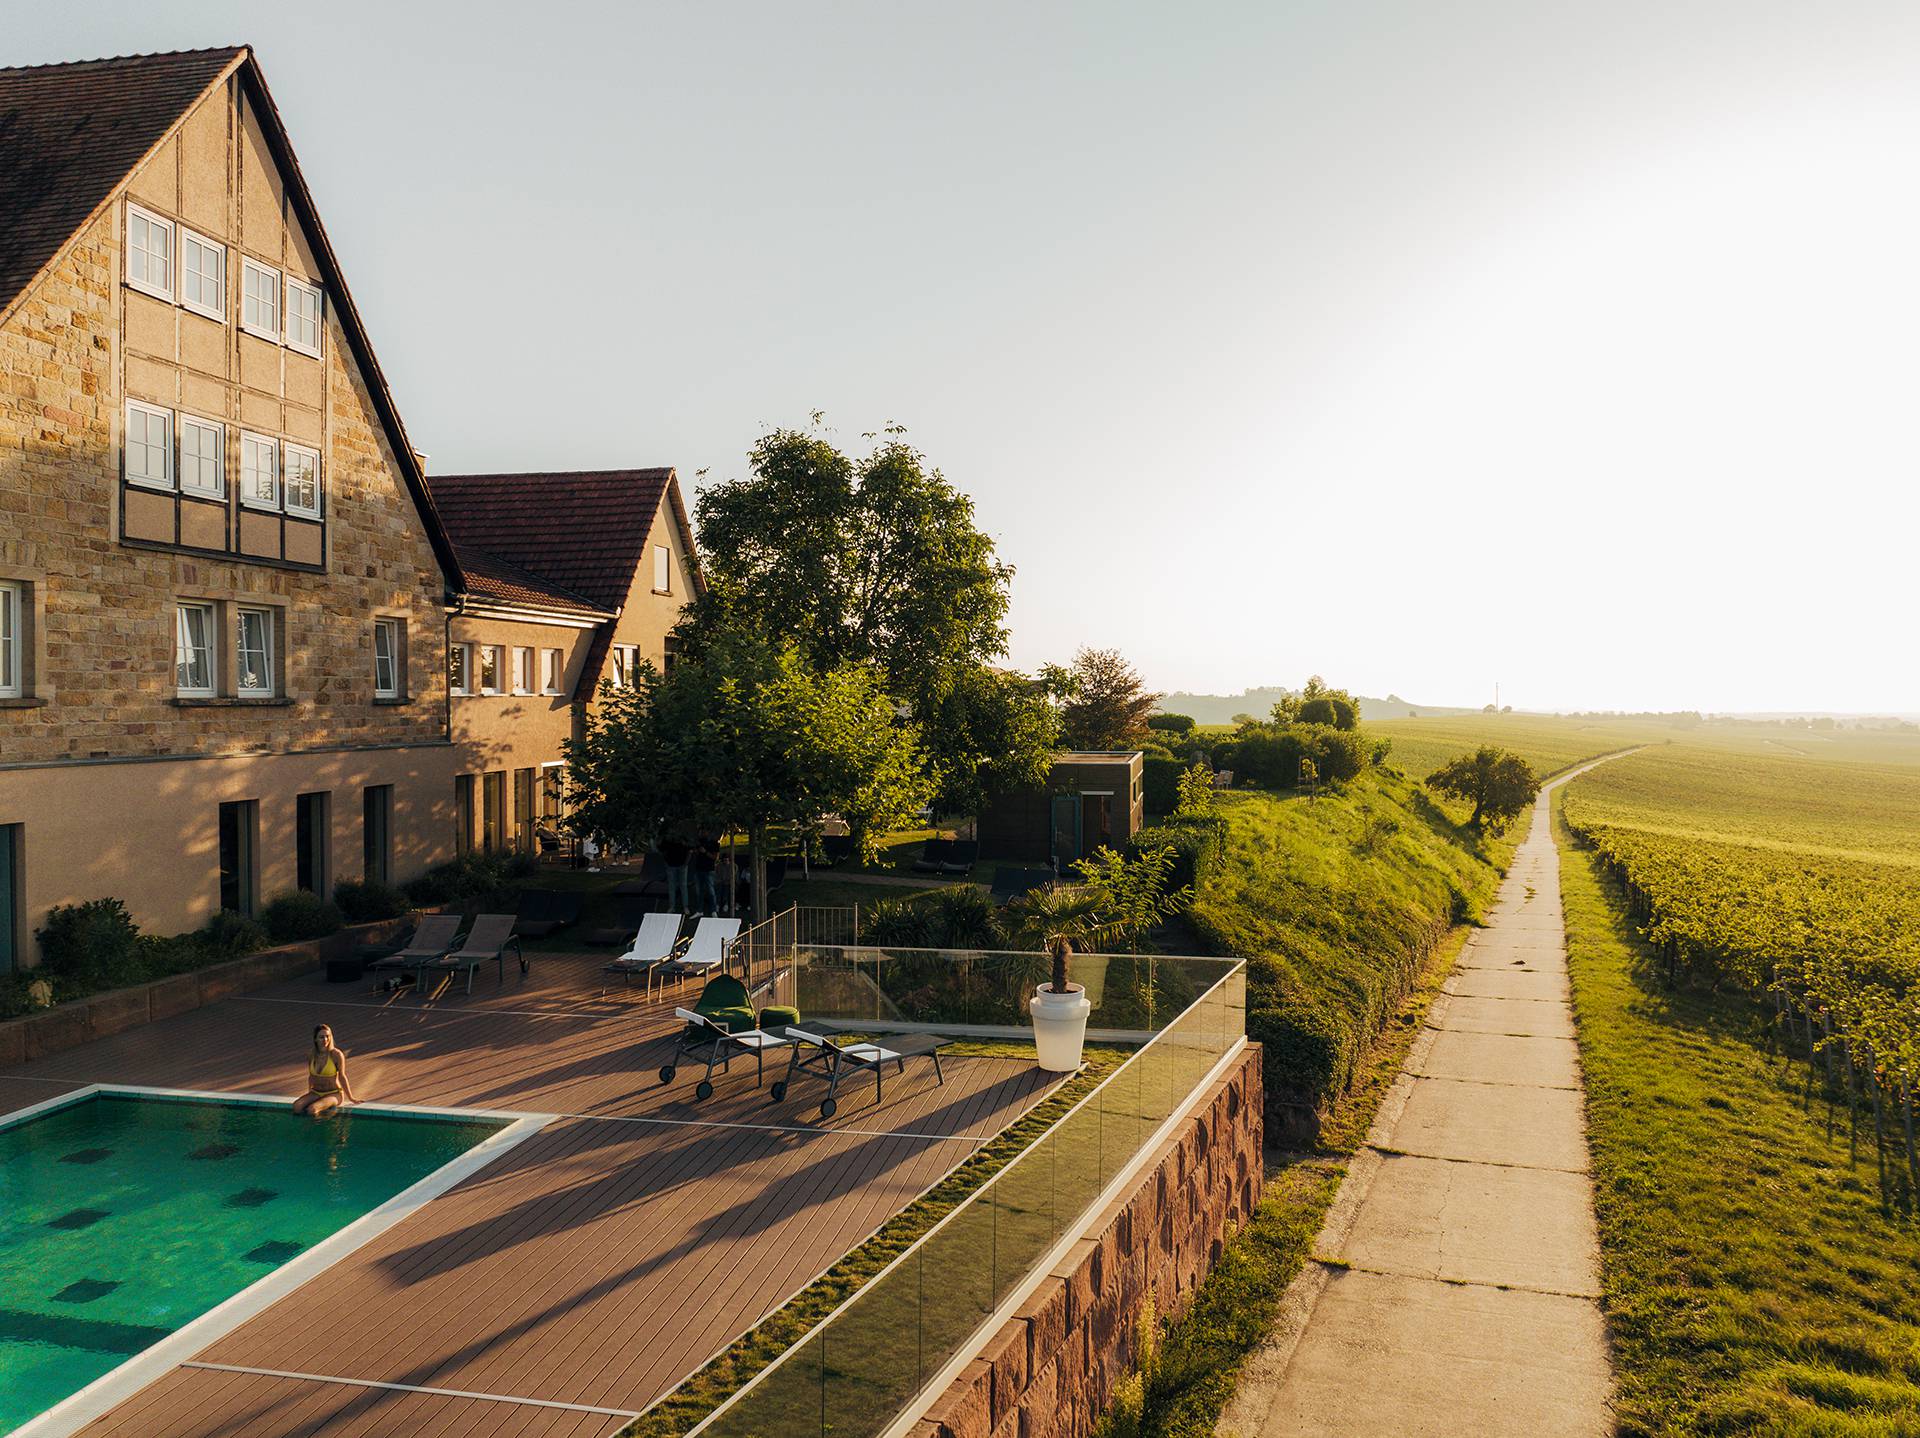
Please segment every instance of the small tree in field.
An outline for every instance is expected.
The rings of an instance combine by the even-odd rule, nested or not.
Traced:
[[[1489,745],[1457,758],[1428,777],[1426,786],[1440,793],[1474,805],[1468,826],[1498,832],[1535,800],[1539,785],[1527,763],[1519,755]]]
[[[1149,732],[1148,719],[1160,696],[1146,689],[1140,676],[1117,650],[1081,649],[1070,667],[1048,666],[1043,679],[1047,686],[1062,697],[1062,740],[1069,748],[1085,750],[1122,750],[1140,747]]]

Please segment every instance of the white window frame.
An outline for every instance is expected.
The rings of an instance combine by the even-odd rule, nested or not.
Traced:
[[[477,691],[484,696],[498,696],[504,692],[502,685],[506,677],[504,673],[507,657],[504,646],[496,644],[480,645],[480,669],[477,677],[479,686]],[[490,686],[486,677],[486,662],[490,655],[493,661],[493,681]]]
[[[280,442],[277,438],[243,430],[241,436],[241,466],[239,478],[241,503],[244,507],[271,512],[280,512],[284,492],[280,467]],[[247,465],[248,444],[268,446],[271,461],[267,468],[273,479],[274,493],[271,499],[261,499],[252,494]]]
[[[171,492],[176,488],[175,441],[174,411],[166,408],[130,398],[126,403],[127,421],[123,427],[122,444],[122,458],[123,474],[127,482],[140,487]],[[160,479],[133,474],[129,466],[131,417],[136,413],[163,421],[165,426],[165,439],[162,447],[165,475]]]
[[[541,692],[546,695],[555,696],[562,695],[565,669],[565,648],[548,647],[541,650]]]
[[[535,651],[532,646],[514,646],[511,653],[512,667],[511,677],[512,693],[519,695],[530,695],[536,693],[535,682],[537,678]]]
[[[181,698],[210,698],[217,696],[219,679],[218,668],[219,632],[218,613],[215,604],[209,601],[181,601],[176,604],[176,645],[175,676],[177,692]],[[181,659],[187,648],[187,629],[186,614],[190,609],[206,614],[205,651],[206,657],[207,681],[204,686],[190,686],[180,682]]]
[[[670,594],[672,569],[670,548],[665,545],[655,545],[654,550],[654,592],[660,594]]]
[[[281,502],[286,513],[319,520],[323,512],[322,482],[319,451],[310,447],[283,440],[280,447],[282,472],[280,487]],[[311,460],[313,468],[313,502],[311,507],[295,503],[291,478],[293,471],[291,460],[296,455]]]
[[[227,247],[181,225],[177,232],[177,252],[176,268],[179,303],[188,310],[223,323],[226,319],[227,285]],[[190,243],[218,256],[218,304],[210,305],[199,299],[189,297],[186,252]]]
[[[287,273],[282,284],[282,324],[287,348],[319,359],[324,335],[324,295],[320,286],[297,279]],[[292,325],[293,307],[291,300],[296,293],[311,296],[314,302],[314,339],[311,346],[294,338]]]
[[[14,699],[24,695],[24,643],[26,592],[25,585],[17,581],[0,581],[0,698]]]
[[[243,255],[240,320],[240,327],[245,332],[277,344],[282,342],[282,322],[285,308],[282,290],[283,274],[279,269],[261,263]],[[249,303],[252,298],[249,281],[253,273],[271,276],[274,283],[275,311],[272,324],[268,325],[257,319],[250,321],[247,317]]]
[[[273,609],[256,606],[235,606],[233,613],[233,640],[235,647],[235,692],[239,698],[271,698],[275,692],[275,615]],[[262,655],[265,683],[247,686],[243,681],[247,670],[243,661],[246,618],[256,615],[262,624]]]
[[[635,688],[639,658],[639,646],[627,644],[616,644],[612,647],[615,670],[613,681],[615,688],[630,689]]]
[[[467,696],[473,694],[474,672],[474,645],[469,642],[455,642],[449,646],[449,694]],[[460,656],[461,683],[457,687],[452,683],[453,659],[454,655]]]
[[[176,300],[179,249],[177,228],[174,222],[129,201],[127,208],[125,274],[126,282],[130,287],[171,304]],[[137,217],[152,227],[160,227],[167,235],[167,280],[164,286],[147,277],[136,277],[134,273],[134,259],[136,251],[133,241],[134,222]],[[144,256],[152,254],[150,250],[144,249],[137,252]]]
[[[226,492],[225,445],[225,424],[182,411],[177,414],[174,429],[174,440],[176,447],[175,479],[179,490],[182,494],[218,499],[224,498]],[[214,437],[215,483],[210,489],[188,481],[184,440],[189,426],[212,432]]]
[[[401,655],[403,651],[400,619],[382,617],[374,619],[374,694],[377,699],[396,699],[401,697]],[[383,686],[380,681],[382,634],[388,636],[386,662],[389,674],[389,682]]]

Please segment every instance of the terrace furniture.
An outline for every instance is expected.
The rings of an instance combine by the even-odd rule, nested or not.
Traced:
[[[702,917],[698,922],[682,953],[670,962],[661,966],[661,976],[679,979],[695,976],[723,974],[732,942],[739,934],[742,924],[739,918]]]
[[[655,972],[663,969],[672,959],[679,942],[680,915],[673,913],[651,913],[644,916],[631,945],[622,955],[604,966],[603,975],[621,973],[625,985],[635,973],[647,976],[649,997]],[[603,979],[602,995],[606,992],[606,984]]]
[[[918,873],[936,874],[941,872],[944,865],[949,859],[953,846],[951,840],[943,837],[936,837],[926,841],[921,857],[916,859],[912,867]]]
[[[1004,904],[1023,895],[1033,889],[1054,881],[1056,876],[1051,869],[1031,867],[999,866],[995,869],[991,890],[994,901]]]
[[[946,876],[967,876],[978,858],[979,846],[977,840],[953,841],[947,857],[940,866],[940,872]]]
[[[854,841],[852,835],[824,835],[821,840],[822,858],[820,866],[830,868],[851,858],[854,852]]]
[[[425,962],[438,959],[453,951],[459,943],[462,921],[459,914],[433,914],[423,916],[418,922],[411,937],[405,946],[371,962],[367,967],[369,972],[385,970],[416,970]]]
[[[581,941],[591,946],[618,946],[624,949],[628,947],[642,928],[650,913],[650,906],[646,900],[632,896],[617,896],[610,900],[612,924],[590,930],[581,936]],[[662,915],[676,919],[676,932],[678,915]]]
[[[1232,789],[1235,775],[1233,770],[1220,770],[1213,773],[1213,788],[1225,790]]]
[[[665,866],[658,852],[649,852],[644,856],[639,872],[635,877],[615,885],[611,891],[615,895],[631,897],[664,899],[666,892]]]
[[[523,892],[516,919],[515,933],[522,938],[544,938],[577,921],[582,907],[582,896],[577,892],[530,889]]]
[[[672,1082],[681,1061],[690,1054],[705,1049],[706,1073],[694,1089],[696,1100],[703,1101],[713,1095],[712,1076],[716,1065],[726,1072],[734,1055],[751,1053],[756,1059],[756,1088],[764,1079],[764,1054],[769,1049],[786,1046],[792,1042],[788,1038],[753,1028],[734,1031],[707,1014],[676,1007],[676,1015],[686,1022],[677,1042],[674,1057],[658,1071],[663,1084]]]
[[[826,1035],[791,1025],[784,1031],[793,1044],[787,1076],[773,1085],[769,1093],[776,1102],[784,1100],[794,1077],[806,1072],[826,1079],[828,1088],[819,1110],[823,1120],[832,1118],[837,1109],[836,1092],[843,1077],[864,1070],[873,1072],[876,1084],[876,1103],[883,1101],[882,1081],[885,1065],[893,1063],[901,1074],[907,1057],[926,1056],[932,1057],[938,1083],[945,1084],[939,1052],[955,1041],[939,1034],[913,1034],[887,1037],[885,1044],[866,1042],[843,1045]]]
[[[466,992],[470,995],[474,969],[491,960],[498,965],[500,982],[504,983],[504,958],[506,949],[510,944],[515,951],[521,974],[528,973],[529,963],[515,933],[515,915],[483,914],[475,918],[462,947],[436,959],[424,961],[417,966],[421,984],[429,971],[444,974],[449,982],[454,974],[464,970],[466,974]]]

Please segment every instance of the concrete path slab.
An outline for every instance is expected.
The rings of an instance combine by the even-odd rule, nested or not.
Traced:
[[[1498,897],[1441,990],[1363,1149],[1354,1159],[1316,1244],[1315,1260],[1290,1289],[1281,1325],[1250,1361],[1217,1429],[1222,1438],[1273,1438],[1335,1434],[1361,1438],[1480,1435],[1490,1438],[1595,1438],[1612,1432],[1609,1355],[1599,1304],[1599,1259],[1584,1122],[1584,1098],[1571,1007],[1548,790],[1543,792]]]

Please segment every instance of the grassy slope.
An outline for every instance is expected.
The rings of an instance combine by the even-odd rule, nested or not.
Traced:
[[[1822,1106],[1802,1107],[1803,1066],[1784,1067],[1763,1052],[1755,1010],[1744,998],[1661,988],[1646,952],[1625,926],[1620,899],[1562,828],[1563,878],[1576,1009],[1587,1086],[1608,1319],[1616,1350],[1622,1434],[1920,1435],[1920,1233],[1880,1214],[1870,1168],[1849,1169],[1844,1118],[1829,1143]]]

